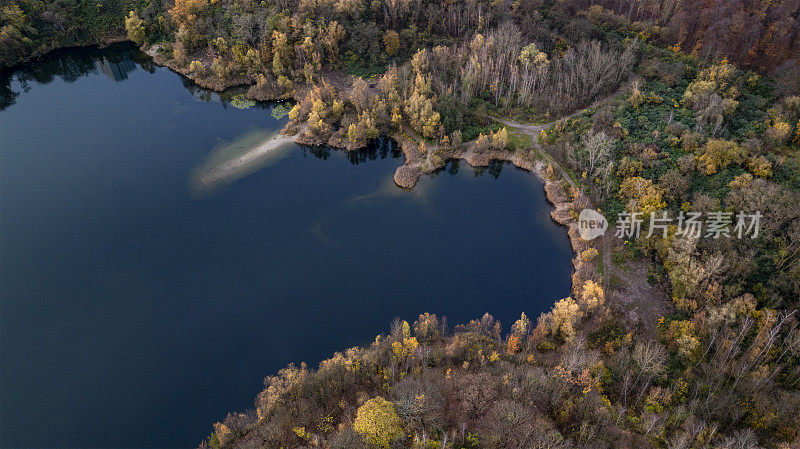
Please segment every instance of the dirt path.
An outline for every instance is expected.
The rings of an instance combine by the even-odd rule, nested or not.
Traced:
[[[538,139],[541,131],[561,121],[570,118],[567,117],[547,124],[539,125],[527,125],[512,121],[498,118],[494,119],[527,135],[531,138],[534,147],[546,161],[552,165],[570,185],[576,191],[580,191],[578,185],[561,165],[548,153],[543,150],[539,143]]]
[[[610,287],[610,279],[613,268],[611,253],[612,246],[610,243],[611,237],[610,233],[614,231],[609,228],[606,233],[601,239],[603,266],[603,283],[605,291],[609,291]]]

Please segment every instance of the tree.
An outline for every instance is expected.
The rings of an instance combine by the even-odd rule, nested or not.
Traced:
[[[492,146],[499,149],[505,149],[508,145],[508,130],[504,127],[492,134]]]
[[[474,148],[478,151],[484,151],[490,149],[492,145],[491,135],[485,135],[482,133],[480,133],[475,143]]]
[[[520,338],[525,338],[531,328],[531,322],[524,312],[523,312],[518,320],[512,325],[511,330],[512,334]]]
[[[411,0],[388,0],[383,3],[388,13],[388,18],[390,19],[391,27],[399,30],[403,16],[408,12]]]
[[[620,189],[620,195],[624,198],[628,198],[627,209],[632,212],[642,212],[646,214],[665,208],[666,204],[663,200],[662,191],[658,186],[654,185],[652,181],[638,176],[635,176],[624,180],[621,184]]]
[[[349,94],[349,101],[356,108],[356,113],[360,114],[364,111],[372,106],[372,100],[374,96],[370,93],[369,88],[365,81],[361,78],[358,78],[353,84],[353,86]]]
[[[407,429],[412,429],[416,432],[424,432],[426,428],[432,428],[442,424],[442,418],[444,402],[439,388],[435,383],[407,376],[391,388],[391,393],[396,411],[403,421]]]
[[[519,60],[523,65],[527,66],[531,65],[541,70],[548,62],[548,55],[538,49],[535,43],[531,43],[523,48],[520,53]]]
[[[290,62],[290,57],[291,49],[288,43],[288,39],[286,34],[276,30],[272,33],[273,47],[273,51],[272,72],[277,76],[284,74],[285,70],[287,69]]]
[[[12,2],[0,8],[0,68],[4,64],[9,64],[26,54],[33,41],[26,35],[35,35],[36,30],[27,24],[25,14],[16,3]]]
[[[658,184],[663,190],[666,197],[679,202],[683,199],[689,187],[689,177],[682,175],[679,169],[671,169],[659,178]]]
[[[429,98],[422,94],[421,89],[415,89],[414,94],[405,102],[405,112],[411,126],[415,130],[422,133],[424,137],[436,137],[441,132],[440,114],[434,110],[433,101]]]
[[[640,375],[644,373],[653,376],[660,374],[663,370],[667,359],[667,354],[661,345],[656,342],[651,342],[641,343],[637,342],[632,353],[632,358],[640,370]]]
[[[701,71],[696,78],[687,88],[681,100],[683,104],[695,111],[698,124],[709,127],[712,135],[716,135],[721,128],[725,118],[734,113],[738,105],[739,90],[735,84],[736,76],[736,69],[724,60],[718,64],[713,65]]]
[[[695,325],[690,321],[684,320],[682,321],[674,321],[670,322],[667,333],[667,340],[670,341],[680,357],[687,363],[695,363],[700,347],[700,341],[695,332]]]
[[[400,42],[399,35],[395,30],[389,30],[384,33],[383,39],[386,53],[390,56],[396,55],[399,50],[400,46]]]
[[[332,21],[324,28],[324,32],[321,32],[321,37],[328,54],[328,60],[332,63],[337,63],[339,55],[339,43],[345,38],[346,34],[345,28],[336,21]]]
[[[403,435],[402,422],[395,409],[394,404],[379,396],[365,402],[362,406],[358,408],[356,417],[353,426],[356,432],[360,434],[372,445],[379,448],[389,448],[393,441]]]
[[[190,63],[189,70],[190,73],[200,76],[203,76],[206,72],[205,66],[203,65],[201,61],[197,60],[195,60]]]
[[[576,333],[575,329],[575,325],[581,316],[581,311],[579,306],[570,296],[556,302],[551,312],[544,315],[542,317],[550,332],[555,335],[560,336],[566,341],[570,341],[574,339]]]
[[[590,313],[598,307],[603,305],[605,301],[605,296],[604,291],[601,285],[591,280],[587,280],[583,286],[580,298],[580,304],[582,309],[588,313]]]
[[[719,169],[723,169],[732,163],[740,163],[744,155],[744,151],[736,142],[719,139],[711,139],[702,147],[702,152],[698,159],[700,165],[704,170],[707,175],[715,174]]]
[[[134,11],[130,11],[128,16],[125,20],[125,26],[128,38],[138,45],[142,45],[146,42],[145,30],[143,25],[143,21]]]
[[[615,140],[602,131],[597,133],[589,129],[581,138],[581,148],[576,155],[581,169],[586,172],[587,176],[604,187],[606,194],[611,183],[606,182],[613,166],[612,159],[612,151],[614,147]]]
[[[216,4],[219,0],[175,0],[175,4],[173,8],[168,11],[177,25],[182,26],[192,26],[199,16],[207,11],[207,9]]]
[[[413,326],[414,334],[418,340],[424,341],[428,341],[436,339],[440,337],[440,326],[438,317],[434,314],[427,313],[419,314],[418,320],[414,322]]]

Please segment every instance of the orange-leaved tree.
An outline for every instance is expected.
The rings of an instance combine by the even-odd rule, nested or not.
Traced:
[[[170,15],[178,26],[191,26],[197,18],[200,15],[207,11],[212,6],[216,4],[219,0],[175,0],[175,6],[169,10]]]

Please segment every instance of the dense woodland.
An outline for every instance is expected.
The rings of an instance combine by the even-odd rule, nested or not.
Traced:
[[[441,167],[453,147],[534,154],[537,145],[563,167],[577,188],[569,187],[551,164],[544,173],[570,202],[568,213],[574,216],[587,203],[603,211],[613,224],[619,212],[763,213],[757,238],[694,238],[671,226],[663,238],[612,239],[578,247],[573,292],[538,319],[524,316],[507,328],[489,316],[449,329],[442,318],[423,313],[413,324],[398,320],[368,348],[352,348],[321,363],[317,370],[293,366],[267,378],[251,412],[230,414],[201,445],[213,447],[326,447],[527,448],[610,447],[721,448],[796,447],[800,442],[800,138],[800,6],[797,1],[582,0],[450,1],[408,0],[228,0],[54,1],[21,0],[4,3],[0,12],[0,62],[10,65],[55,47],[110,40],[123,34],[153,54],[156,60],[215,90],[245,84],[252,99],[294,98],[287,131],[299,134],[302,142],[357,149],[382,134],[419,144],[427,162]],[[549,124],[538,137],[538,145],[493,118]],[[638,284],[647,284],[655,292],[642,297]]]

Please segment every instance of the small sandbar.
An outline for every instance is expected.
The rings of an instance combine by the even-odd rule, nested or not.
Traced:
[[[244,134],[231,142],[218,145],[209,155],[204,163],[192,172],[190,185],[193,192],[202,194],[207,193],[221,186],[232,182],[277,162],[288,155],[294,141],[294,137],[283,135],[277,132],[271,134],[261,129]]]

